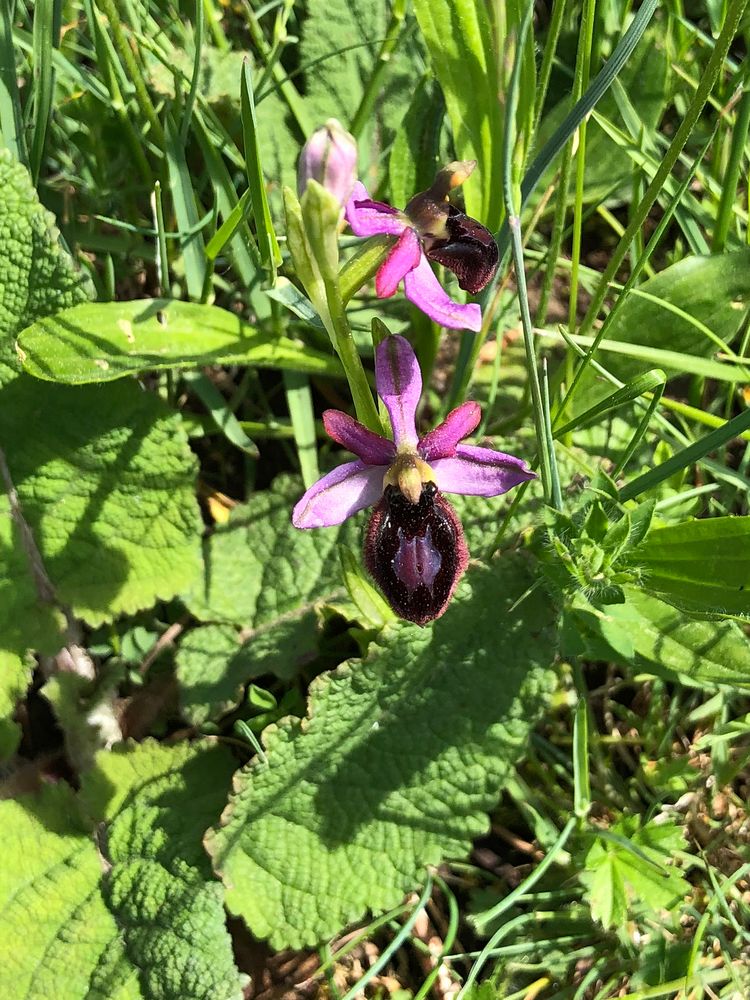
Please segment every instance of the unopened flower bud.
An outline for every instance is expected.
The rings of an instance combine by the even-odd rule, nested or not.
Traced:
[[[313,134],[302,149],[298,165],[298,189],[300,196],[304,193],[308,180],[314,179],[334,195],[343,206],[347,202],[357,178],[357,147],[355,138],[344,129],[338,120],[332,118]]]

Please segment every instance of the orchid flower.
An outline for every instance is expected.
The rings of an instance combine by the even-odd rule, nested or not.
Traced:
[[[403,212],[385,203],[372,200],[362,182],[356,183],[346,206],[346,218],[355,235],[365,237],[388,234],[400,237],[376,274],[376,292],[380,298],[393,296],[403,278],[405,296],[435,322],[449,328],[480,331],[482,321],[480,305],[455,302],[447,295],[432,271],[429,260],[441,263],[456,274],[461,288],[475,294],[485,287],[495,273],[498,262],[498,248],[490,232],[483,226],[463,213],[448,201],[449,192],[464,182],[476,165],[476,160],[450,163],[438,173],[432,186],[411,199]]]
[[[453,410],[439,426],[420,438],[416,431],[415,416],[423,385],[419,365],[409,342],[401,336],[388,336],[376,349],[376,387],[391,420],[393,441],[373,432],[342,411],[328,410],[322,415],[326,432],[335,441],[359,457],[341,465],[312,485],[293,509],[292,524],[303,529],[337,525],[362,509],[375,507],[367,528],[364,551],[367,568],[399,616],[422,625],[442,615],[469,560],[460,520],[441,492],[495,497],[536,476],[521,459],[494,450],[459,443],[476,429],[481,415],[479,404],[469,400]]]

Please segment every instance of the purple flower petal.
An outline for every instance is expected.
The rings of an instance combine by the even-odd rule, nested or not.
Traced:
[[[404,444],[416,446],[418,442],[415,424],[415,415],[422,388],[421,372],[413,349],[406,339],[397,335],[386,337],[378,346],[376,353],[376,383],[377,391],[389,414],[396,448]]]
[[[404,276],[418,265],[422,255],[422,248],[415,231],[411,228],[406,228],[378,271],[376,278],[376,291],[379,298],[388,297],[393,295]]]
[[[393,442],[375,433],[344,412],[332,409],[323,412],[323,421],[326,432],[330,438],[357,456],[368,465],[379,466],[389,466],[397,452]]]
[[[389,205],[371,200],[367,191],[363,184],[358,181],[354,186],[352,194],[347,203],[345,212],[347,220],[354,234],[361,237],[367,237],[379,234],[401,235],[407,227],[408,223],[404,220],[398,210]]]
[[[378,466],[370,466],[358,460],[341,465],[317,481],[306,492],[294,508],[292,522],[295,527],[306,529],[338,525],[351,515],[376,503],[382,495],[384,469]]]
[[[536,478],[536,474],[527,467],[524,461],[516,457],[486,448],[458,444],[455,457],[439,459],[430,463],[439,489],[444,492],[468,495],[491,496],[499,495],[524,482]]]
[[[475,430],[481,420],[481,410],[478,404],[472,401],[467,401],[449,413],[444,421],[421,439],[418,447],[419,453],[426,461],[430,461],[454,456],[457,444]]]
[[[447,295],[435,276],[426,257],[422,256],[417,266],[404,277],[404,288],[406,297],[434,321],[445,327],[453,329],[466,329],[478,332],[481,328],[481,310],[478,304],[461,304],[454,301]]]

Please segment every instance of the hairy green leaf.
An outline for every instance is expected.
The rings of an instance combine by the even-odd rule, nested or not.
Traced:
[[[202,833],[221,808],[231,770],[231,758],[223,750],[192,746],[164,747],[149,743],[98,755],[96,768],[85,778],[80,796],[64,783],[45,786],[39,795],[0,803],[4,848],[0,879],[0,994],[7,1000],[79,1000],[241,1000],[243,980],[234,966],[229,936],[225,928],[221,886],[213,881],[201,846]]]
[[[451,607],[432,627],[424,629],[403,624],[386,629],[365,660],[353,660],[312,683],[307,719],[286,719],[264,731],[268,763],[255,762],[239,774],[222,826],[209,834],[209,850],[228,887],[229,910],[243,916],[256,935],[270,938],[275,947],[299,947],[327,937],[368,910],[388,909],[421,880],[425,866],[466,854],[472,838],[487,830],[487,812],[497,800],[499,787],[522,748],[530,726],[543,706],[556,646],[555,611],[539,588],[521,599],[533,581],[533,568],[524,556],[506,555],[488,568],[476,567],[468,575]]]
[[[43,386],[24,374],[0,389],[0,437],[24,518],[30,528],[59,599],[92,624],[137,611],[187,588],[199,573],[201,520],[194,494],[196,465],[177,414],[131,381],[100,387]],[[21,584],[19,596],[11,591],[11,618],[32,602],[30,584]],[[16,546],[0,574],[0,580],[21,559]],[[30,633],[25,640],[28,645],[35,641]]]
[[[0,246],[2,250],[2,266],[0,270],[0,385],[20,370],[13,341],[18,331],[38,318],[85,300],[90,297],[90,283],[86,277],[76,272],[69,257],[60,247],[53,217],[41,205],[26,169],[13,158],[9,150],[3,148],[0,152]]]
[[[750,521],[745,517],[728,516],[697,520],[653,529],[646,540],[630,554],[631,560],[643,570],[645,587],[683,610],[703,613],[750,614]]]
[[[180,366],[193,368],[213,364],[239,364],[310,372],[314,374],[337,376],[341,371],[338,361],[332,356],[311,349],[299,342],[256,329],[232,313],[215,306],[169,300],[136,300],[124,302],[88,303],[39,320],[18,335],[18,350],[25,369],[38,378],[72,384],[109,381],[139,372]]]

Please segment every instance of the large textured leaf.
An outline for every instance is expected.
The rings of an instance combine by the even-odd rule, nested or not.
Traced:
[[[53,218],[41,205],[25,167],[15,161],[8,150],[2,149],[0,157],[0,385],[20,369],[12,342],[18,331],[36,319],[86,300],[90,292],[88,281],[75,271],[67,254],[60,248]]]
[[[231,758],[223,750],[182,746],[171,748],[148,744],[100,756],[96,768],[85,780],[80,797],[64,784],[46,786],[39,795],[0,803],[0,821],[3,831],[3,859],[0,865],[0,992],[4,1000],[189,1000],[241,1000],[243,982],[233,963],[230,940],[225,927],[221,886],[212,880],[201,847],[201,834],[220,809],[231,770]]]
[[[204,546],[204,576],[184,599],[189,609],[200,620],[232,623],[249,628],[266,626],[289,614],[301,615],[314,602],[337,591],[343,593],[336,547],[339,543],[355,544],[358,533],[355,521],[349,520],[342,527],[302,532],[291,527],[291,510],[304,491],[300,482],[285,475],[277,479],[270,490],[255,494],[249,502],[234,509],[227,524],[218,528]]]
[[[45,653],[53,653],[61,644],[62,618],[51,605],[41,600],[39,592],[33,576],[29,553],[24,545],[21,528],[11,513],[9,498],[0,482],[0,651],[21,653],[30,648]],[[0,390],[0,400],[4,399],[4,390]],[[0,408],[0,426],[4,415]]]
[[[690,318],[707,327],[718,337],[729,344],[737,335],[750,299],[750,249],[706,257],[687,257],[665,269],[632,292],[615,317],[607,332],[607,339],[693,355],[710,357],[718,351],[717,345]],[[606,366],[625,382],[651,366],[647,363],[629,359],[620,354],[606,353]]]
[[[589,657],[615,661],[660,674],[679,675],[684,682],[744,685],[750,684],[750,641],[733,621],[708,621],[692,619],[681,611],[636,587],[624,586],[625,604],[607,606],[604,619],[578,608],[572,614],[576,648],[570,651],[583,652]]]
[[[467,854],[472,838],[484,832],[503,779],[522,749],[528,730],[545,703],[556,646],[555,613],[547,597],[537,588],[511,609],[533,582],[533,568],[523,556],[506,555],[489,568],[473,568],[448,612],[430,628],[402,625],[389,628],[364,661],[354,660],[313,682],[307,719],[287,719],[265,731],[267,764],[253,764],[237,776],[234,793],[219,828],[209,835],[208,848],[228,888],[228,908],[245,918],[253,932],[280,947],[313,944],[369,910],[379,911],[393,905],[424,876],[424,866]]]
[[[314,658],[317,651],[317,623],[314,611],[307,610],[302,613],[278,620],[249,634],[230,625],[207,625],[191,630],[181,642],[176,659],[176,672],[180,687],[180,702],[183,714],[192,725],[199,725],[207,720],[218,718],[240,702],[245,685],[252,679],[268,673],[287,680],[295,676],[305,661]]]
[[[110,381],[130,374],[179,366],[192,368],[214,364],[237,364],[304,371],[320,375],[339,375],[341,366],[334,357],[311,349],[299,342],[257,330],[232,313],[215,306],[169,300],[137,300],[124,302],[88,303],[36,321],[18,336],[18,350],[25,370],[38,378],[72,384]]]
[[[297,672],[301,658],[309,654],[315,643],[314,603],[344,596],[337,546],[342,543],[358,546],[360,525],[351,519],[340,527],[315,531],[299,531],[291,526],[291,510],[303,491],[302,483],[290,476],[278,477],[270,490],[255,495],[249,502],[234,509],[227,525],[218,529],[204,544],[204,576],[184,599],[190,610],[200,620],[233,623],[221,626],[206,626],[190,631],[181,644],[177,658],[177,672],[181,687],[181,703],[186,717],[196,724],[216,717],[237,703],[245,683],[267,671],[288,679]]]
[[[671,603],[686,610],[703,613],[750,614],[750,520],[745,517],[715,517],[651,529],[646,541],[631,553],[630,559],[644,571],[644,585]]]
[[[194,492],[196,465],[177,414],[132,382],[122,382],[103,387],[75,388],[41,384],[24,374],[0,389],[0,438],[25,518],[31,529],[59,598],[92,624],[150,606],[157,598],[168,599],[188,586],[201,570],[200,537],[202,526]],[[26,583],[17,596],[10,587],[11,610],[2,609],[11,619],[31,602]],[[12,549],[10,561],[3,564],[0,581],[19,560]],[[27,644],[35,642],[30,633]]]

